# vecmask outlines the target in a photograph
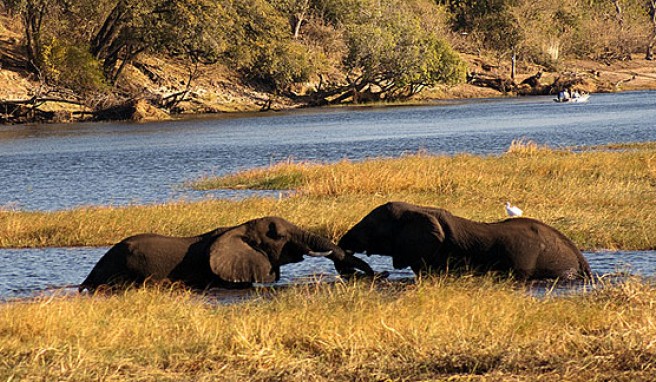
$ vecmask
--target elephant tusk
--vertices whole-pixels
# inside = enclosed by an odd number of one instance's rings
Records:
[[[344,251],[347,256],[354,256],[356,252],[352,250],[346,250]],[[371,254],[365,250],[366,251],[358,252],[356,253],[366,254],[367,256],[371,256]]]
[[[309,251],[308,254],[309,256],[314,257],[325,257],[330,255],[334,252],[331,250],[323,252],[321,252]]]

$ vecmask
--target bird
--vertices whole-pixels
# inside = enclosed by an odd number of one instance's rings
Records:
[[[512,206],[509,201],[505,203],[505,209],[508,216],[513,217],[517,217],[522,216],[523,212],[521,209],[516,206]]]

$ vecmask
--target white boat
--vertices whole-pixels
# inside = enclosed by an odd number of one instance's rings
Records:
[[[584,103],[588,101],[590,97],[590,94],[582,94],[577,97],[563,98],[554,98],[553,100],[558,103]]]

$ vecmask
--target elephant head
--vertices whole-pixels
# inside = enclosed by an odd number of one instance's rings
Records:
[[[534,219],[516,218],[494,223],[481,223],[456,216],[443,209],[413,205],[401,202],[389,202],[374,209],[343,236],[337,244],[347,252],[365,252],[369,255],[376,254],[392,257],[394,267],[398,269],[410,267],[416,274],[462,268],[478,271],[498,271],[509,272],[521,278],[567,278],[591,276],[590,267],[578,248],[564,235],[554,228]]]
[[[409,204],[397,202],[381,205],[373,210],[347,232],[340,240],[338,245],[348,253],[356,252],[389,256],[393,257],[393,266],[398,269],[410,267],[417,272],[421,269],[437,268],[439,261],[438,253],[445,239],[445,233],[438,221],[438,217],[425,213],[421,208],[411,208]]]
[[[231,282],[270,282],[277,281],[280,277],[280,266],[291,263],[302,262],[304,254],[317,257],[329,256],[338,260],[344,260],[346,256],[343,250],[325,238],[306,231],[281,218],[275,217],[267,217],[249,221],[222,234],[214,240],[209,249],[209,261],[212,272],[222,279]]]
[[[210,286],[237,287],[249,286],[254,282],[274,282],[280,278],[280,266],[302,261],[304,255],[328,257],[335,261],[353,266],[373,275],[373,270],[363,261],[348,255],[328,239],[309,232],[280,217],[271,216],[251,220],[236,226],[219,228],[198,236],[188,237],[173,237],[154,234],[142,234],[126,238],[112,247],[97,263],[79,288],[93,290],[102,285],[118,286],[125,284],[138,284],[148,280],[163,280],[180,281],[192,287],[205,288]]]

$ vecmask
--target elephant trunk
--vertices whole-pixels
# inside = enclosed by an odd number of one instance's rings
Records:
[[[344,251],[339,247],[327,239],[318,235],[313,234],[306,231],[304,231],[300,234],[299,241],[304,244],[313,252],[331,252],[327,254],[330,258],[334,257],[341,260],[345,257]]]
[[[327,257],[333,261],[340,274],[352,274],[354,269],[359,269],[369,276],[375,276],[375,273],[371,267],[364,261],[352,255],[347,255],[342,248],[325,238],[308,232],[303,232],[300,241],[304,243],[313,250],[320,251],[333,251]]]

